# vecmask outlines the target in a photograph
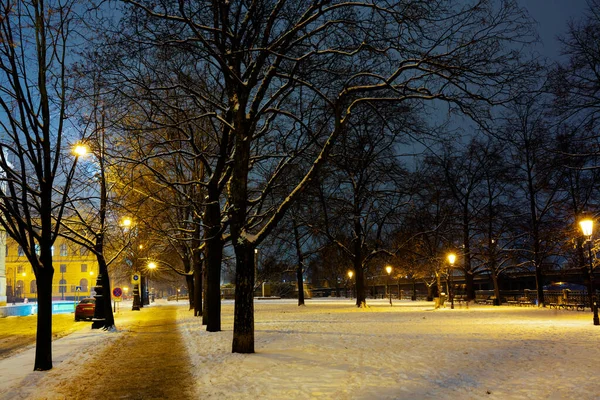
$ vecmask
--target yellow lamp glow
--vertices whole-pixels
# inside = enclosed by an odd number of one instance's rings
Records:
[[[79,144],[80,145],[76,145],[73,149],[73,153],[78,157],[86,155],[88,151],[87,147],[85,145]]]
[[[392,270],[392,267],[388,265],[387,267],[386,265],[386,269],[385,267],[387,273],[389,274],[387,275],[391,274]]]
[[[151,269],[155,269],[157,268],[157,264],[153,262],[149,262],[151,263],[148,263],[148,268]]]
[[[456,255],[453,253],[449,253],[447,256],[448,262],[451,264],[449,265],[454,265],[454,264],[456,260]]]
[[[348,271],[348,276],[351,280],[353,276],[353,271]]]
[[[579,224],[582,230],[584,236],[586,236],[591,237],[593,232],[593,227],[594,223],[592,219],[587,218],[580,221]]]

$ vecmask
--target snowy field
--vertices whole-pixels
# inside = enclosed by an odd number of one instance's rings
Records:
[[[354,307],[351,300],[308,300],[306,307],[298,307],[294,301],[256,301],[256,354],[244,355],[231,353],[233,306],[231,302],[223,302],[223,332],[208,334],[182,301],[177,312],[179,331],[188,351],[197,399],[579,399],[600,399],[600,378],[596,374],[600,352],[598,345],[600,326],[593,326],[591,313],[505,306],[478,306],[433,310],[433,302],[395,301],[393,308],[384,300],[369,300],[370,309],[362,310]],[[109,348],[119,335],[127,335],[127,325],[136,318],[151,318],[152,307],[161,305],[157,303],[139,313],[123,310],[117,317],[119,332],[97,332],[84,329],[54,342],[54,370],[44,373],[32,373],[33,358],[31,349],[0,362],[0,398],[19,385],[19,398],[50,398],[62,381],[76,379],[85,372],[85,365],[100,347]],[[111,387],[122,398],[134,398]],[[114,373],[122,373],[116,364]]]

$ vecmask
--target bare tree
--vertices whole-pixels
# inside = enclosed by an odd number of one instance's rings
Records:
[[[38,289],[38,313],[35,370],[48,370],[52,368],[52,282],[54,271],[52,263],[52,247],[58,234],[77,159],[68,155],[68,146],[77,139],[75,127],[71,125],[67,115],[69,96],[67,81],[67,63],[70,37],[75,24],[72,1],[15,1],[2,1],[0,8],[0,77],[2,89],[0,93],[0,168],[2,172],[0,190],[0,223],[23,250],[34,271]]]
[[[560,183],[564,173],[557,163],[557,153],[553,151],[553,138],[551,134],[548,121],[545,117],[539,95],[533,93],[523,96],[511,106],[506,114],[500,137],[506,144],[515,187],[515,195],[512,200],[515,213],[514,220],[520,231],[520,239],[514,239],[521,252],[521,265],[527,266],[535,271],[537,296],[540,305],[544,305],[543,274],[545,266],[556,251],[559,240],[556,236],[557,228],[551,225],[556,221],[555,209],[561,200]]]
[[[478,119],[490,103],[506,99],[511,87],[531,66],[520,63],[518,51],[505,44],[526,43],[531,36],[526,15],[512,1],[482,2],[466,5],[450,1],[405,1],[382,5],[370,2],[318,1],[259,1],[249,5],[241,1],[207,3],[202,1],[179,2],[122,0],[147,17],[135,29],[149,38],[185,48],[197,56],[195,65],[201,65],[206,77],[222,87],[224,96],[221,100],[213,92],[201,96],[203,104],[212,111],[206,115],[221,127],[222,137],[231,138],[231,150],[224,155],[231,168],[227,194],[231,237],[236,257],[236,302],[232,351],[244,353],[254,353],[253,303],[254,273],[254,250],[274,228],[297,197],[323,165],[336,139],[345,132],[356,108],[365,103],[400,103],[409,101],[438,99],[453,104],[457,109]],[[317,156],[290,193],[268,209],[262,208],[271,188],[294,158],[311,146]],[[264,186],[253,181],[253,169],[266,163],[276,166]],[[321,113],[321,117],[305,121],[297,119],[298,107],[309,107]],[[279,143],[278,153],[266,158],[261,143]],[[146,23],[148,19],[160,22],[160,36],[151,34],[155,27]],[[309,104],[299,101],[307,92],[313,101]]]

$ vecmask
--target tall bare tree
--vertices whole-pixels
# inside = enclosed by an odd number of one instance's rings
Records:
[[[75,126],[71,125],[67,115],[67,106],[70,97],[67,82],[67,65],[69,57],[69,42],[75,23],[73,12],[74,1],[15,0],[2,2],[0,6],[0,124],[0,168],[2,172],[0,190],[0,223],[23,250],[34,271],[38,292],[38,313],[34,370],[48,370],[52,368],[52,283],[54,272],[52,261],[52,248],[58,234],[77,159],[68,154],[68,146],[77,139]]]
[[[136,32],[144,37],[140,44],[162,42],[187,50],[195,59],[195,67],[222,92],[202,93],[197,97],[208,111],[205,115],[220,127],[221,136],[229,138],[231,146],[221,155],[231,168],[227,191],[230,232],[236,258],[236,300],[232,351],[244,353],[254,353],[253,289],[254,285],[254,250],[274,228],[297,197],[323,165],[336,139],[343,134],[356,108],[365,103],[441,100],[453,104],[452,108],[478,118],[491,102],[506,100],[512,84],[531,71],[531,65],[523,64],[514,46],[531,38],[527,15],[512,1],[457,3],[449,0],[427,1],[401,1],[383,4],[366,1],[352,2],[325,0],[311,1],[204,2],[196,1],[173,3],[168,1],[122,0],[131,13]],[[270,190],[293,160],[308,148],[318,155],[289,194],[276,203],[266,203]],[[266,183],[255,182],[253,171],[268,164],[272,173]],[[299,120],[300,108],[314,109],[311,119]]]

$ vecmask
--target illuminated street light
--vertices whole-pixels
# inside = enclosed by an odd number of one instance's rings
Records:
[[[593,260],[592,250],[593,242],[592,236],[593,234],[593,227],[594,223],[592,219],[586,218],[579,222],[583,235],[587,237],[588,245],[589,266],[590,286],[590,292],[591,306],[593,313],[593,325],[600,325],[600,320],[598,315],[598,311],[597,302],[594,285]]]
[[[456,254],[452,253],[447,254],[447,259],[450,265],[449,273],[450,277],[450,288],[449,292],[451,307],[451,309],[454,309],[454,297],[453,276],[453,270],[456,259]]]
[[[353,292],[354,292],[352,279],[354,274],[353,271],[349,270],[347,274],[349,278],[350,282],[351,294],[351,301],[353,298]]]
[[[77,144],[73,149],[73,153],[78,157],[84,156],[87,154],[88,150],[86,146],[81,144]]]
[[[157,268],[157,264],[153,262],[149,262],[151,263],[148,263],[147,267],[150,269],[155,269]]]
[[[391,275],[393,268],[389,265],[385,268],[388,275],[387,285],[387,289],[389,293],[389,301],[391,307],[392,305],[392,297],[390,287],[389,281],[390,282]]]

